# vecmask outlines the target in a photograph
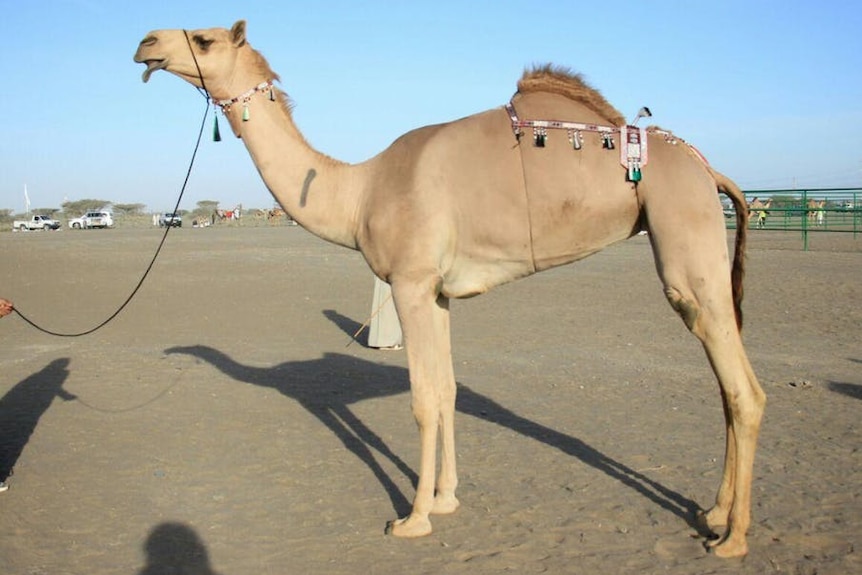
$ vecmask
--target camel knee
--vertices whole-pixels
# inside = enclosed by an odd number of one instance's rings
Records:
[[[765,393],[758,387],[749,387],[742,392],[733,393],[728,395],[729,408],[735,424],[734,428],[737,434],[757,435],[765,409],[766,399]]]
[[[686,326],[690,331],[695,332],[696,323],[700,313],[700,309],[697,303],[691,299],[687,298],[677,289],[673,287],[666,287],[664,293],[670,305],[682,319]]]
[[[440,403],[438,399],[434,398],[427,398],[420,394],[414,394],[411,403],[412,412],[416,421],[420,428],[428,426],[437,426],[440,411]]]

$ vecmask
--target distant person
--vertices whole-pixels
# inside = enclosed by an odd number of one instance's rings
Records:
[[[0,318],[4,317],[12,312],[14,308],[13,303],[0,297]],[[8,490],[8,485],[4,481],[0,481],[0,492],[4,492]]]
[[[384,350],[398,350],[403,349],[401,325],[392,297],[391,288],[389,284],[375,277],[375,281],[371,312],[372,316],[368,334],[368,347]]]
[[[749,206],[750,211],[749,218],[756,217],[756,224],[758,229],[763,229],[766,224],[766,220],[769,213],[768,210],[770,207],[772,202],[772,198],[768,198],[765,202],[761,201],[758,197],[754,197],[754,198]]]

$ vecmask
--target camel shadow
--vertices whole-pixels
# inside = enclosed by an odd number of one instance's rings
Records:
[[[185,354],[206,361],[234,380],[274,389],[297,402],[335,434],[345,447],[369,468],[384,488],[397,512],[401,515],[408,513],[412,505],[374,457],[373,449],[391,462],[416,486],[418,475],[387,446],[383,440],[351,411],[350,405],[365,400],[408,392],[406,372],[403,368],[380,365],[341,354],[327,353],[321,359],[286,363],[270,368],[250,367],[237,362],[222,352],[210,347],[200,346],[176,347],[165,350],[165,354]]]
[[[172,573],[195,575],[219,575],[211,566],[207,548],[193,529],[181,523],[165,522],[152,529],[144,545],[144,549],[147,559],[147,563],[143,569],[139,571],[139,575],[164,575]]]
[[[410,503],[372,456],[371,448],[391,461],[416,486],[418,475],[388,447],[383,440],[350,411],[349,405],[355,402],[409,392],[408,373],[405,368],[381,365],[341,354],[327,353],[319,360],[292,362],[269,368],[259,368],[242,365],[223,353],[210,347],[198,346],[176,347],[165,350],[166,354],[185,354],[204,360],[235,380],[275,389],[299,403],[331,430],[353,454],[369,467],[385,489],[400,516],[410,511]],[[645,475],[609,457],[580,440],[528,419],[463,384],[459,384],[456,409],[460,412],[509,429],[574,457],[634,490],[657,505],[679,517],[704,536],[708,534],[696,519],[701,508],[693,501],[651,479]]]
[[[56,396],[64,400],[75,400],[75,396],[65,391],[62,386],[69,374],[68,368],[70,361],[67,357],[53,361],[41,370],[31,375],[17,384],[0,399],[0,481],[4,481],[12,474],[14,466],[35,430],[40,418],[50,406]]]

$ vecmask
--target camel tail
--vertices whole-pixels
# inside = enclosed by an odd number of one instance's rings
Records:
[[[745,272],[745,254],[747,239],[749,208],[742,190],[729,178],[714,170],[710,169],[715,180],[719,192],[724,194],[730,199],[734,206],[736,218],[736,231],[734,255],[731,271],[732,294],[737,327],[741,331],[743,324],[742,302],[743,298],[743,284]]]

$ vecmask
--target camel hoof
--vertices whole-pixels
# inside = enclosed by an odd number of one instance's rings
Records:
[[[748,546],[745,537],[739,538],[733,537],[730,533],[722,537],[717,536],[709,539],[704,543],[705,548],[709,551],[713,553],[718,557],[725,558],[744,557],[748,552]]]
[[[747,543],[744,539],[741,541],[735,541],[729,538],[728,538],[712,547],[712,551],[717,557],[724,558],[733,558],[745,556],[748,552],[748,547]]]
[[[454,513],[460,507],[460,502],[454,494],[444,495],[438,493],[435,497],[431,513],[434,514],[441,515]]]
[[[432,528],[430,520],[426,517],[422,517],[411,514],[407,517],[388,522],[385,531],[386,534],[404,538],[415,538],[425,536],[432,532]]]

